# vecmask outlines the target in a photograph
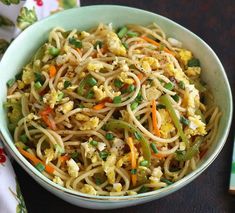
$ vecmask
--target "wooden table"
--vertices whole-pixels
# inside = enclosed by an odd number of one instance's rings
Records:
[[[107,1],[99,0],[82,0],[82,5],[103,4],[116,4],[129,6],[143,9],[154,12],[167,17],[177,22],[195,33],[210,45],[220,58],[225,68],[234,93],[235,73],[235,63],[234,59],[235,47],[235,0],[226,0],[222,1],[216,0],[197,1],[179,0],[111,0]],[[235,212],[235,196],[229,195],[228,190],[234,132],[235,122],[233,121],[232,127],[227,142],[219,156],[209,168],[199,177],[194,181],[179,191],[161,199],[145,204],[133,207],[123,209],[108,211],[106,212],[119,213],[159,212],[163,213],[174,212],[178,213],[185,212],[195,213],[200,212],[205,213],[210,212],[217,213],[228,212]],[[77,212],[81,213],[86,212],[93,212],[95,211],[80,208],[67,203],[48,192],[40,186],[21,169],[18,165],[14,165],[29,213],[60,213],[68,212],[72,213]]]

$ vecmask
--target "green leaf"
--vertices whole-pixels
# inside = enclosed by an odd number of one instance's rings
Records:
[[[0,15],[0,26],[14,26],[14,23],[8,18],[4,16]]]
[[[6,5],[15,4],[19,4],[20,0],[0,0],[0,2],[1,2]]]
[[[64,9],[68,9],[72,8],[77,7],[77,1],[75,0],[59,0],[58,2],[60,7],[62,7]]]
[[[37,16],[35,10],[35,8],[31,9],[33,10],[26,8],[28,7],[22,7],[20,11],[19,16],[17,18],[17,27],[21,29],[22,30],[23,30],[31,25],[37,21]]]
[[[9,46],[9,42],[4,39],[0,39],[0,55],[4,53],[8,47]]]

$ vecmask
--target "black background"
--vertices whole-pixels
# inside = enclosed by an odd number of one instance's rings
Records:
[[[130,6],[148,10],[167,17],[177,22],[195,33],[208,43],[216,53],[222,62],[228,76],[233,91],[234,93],[235,73],[235,43],[235,0],[228,0],[224,1],[220,0],[157,0],[153,1],[149,0],[111,0],[107,1],[89,0],[83,0],[81,5],[106,4],[114,4]],[[104,212],[121,213],[159,212],[163,213],[167,212],[188,212],[192,213],[200,212],[204,213],[211,212],[215,213],[230,212],[235,212],[235,195],[233,196],[228,193],[229,181],[232,153],[234,130],[234,120],[229,137],[221,153],[211,166],[201,175],[191,183],[182,189],[164,198],[145,204],[133,207],[122,209],[106,211]],[[14,166],[29,213],[48,213],[77,212],[81,213],[86,212],[94,212],[93,210],[89,210],[77,207],[65,202],[48,192],[39,185],[15,163]]]

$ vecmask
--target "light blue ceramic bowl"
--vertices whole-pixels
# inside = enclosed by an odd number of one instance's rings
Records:
[[[61,198],[73,204],[87,208],[102,209],[109,209],[135,205],[160,198],[169,194],[179,189],[189,183],[205,170],[214,160],[221,150],[227,138],[231,122],[232,114],[232,97],[229,85],[223,66],[214,52],[206,43],[193,33],[176,23],[166,18],[159,15],[138,9],[119,6],[105,5],[100,6],[91,6],[68,10],[54,15],[39,22],[28,28],[16,38],[8,49],[3,58],[0,65],[1,78],[0,79],[0,113],[1,117],[0,122],[0,129],[3,141],[16,161],[40,184],[49,191]],[[32,166],[17,150],[13,143],[13,140],[7,128],[7,123],[6,114],[3,108],[3,103],[6,99],[6,94],[7,90],[6,85],[7,80],[12,79],[30,59],[38,48],[47,38],[49,31],[54,27],[60,26],[67,30],[75,28],[82,30],[86,30],[99,24],[100,22],[107,23],[113,23],[114,27],[132,23],[144,25],[155,22],[162,27],[166,34],[183,42],[184,46],[192,51],[196,57],[200,59],[203,71],[203,79],[211,88],[217,104],[221,108],[223,112],[216,138],[207,154],[200,163],[197,169],[179,181],[165,188],[155,191],[126,197],[122,196],[118,197],[92,196],[87,195],[64,188],[54,183],[45,177]]]

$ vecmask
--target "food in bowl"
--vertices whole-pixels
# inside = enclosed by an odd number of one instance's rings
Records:
[[[65,187],[91,195],[103,195],[108,196],[131,195],[159,189],[167,186],[179,180],[196,168],[198,163],[208,149],[215,138],[221,113],[218,107],[214,104],[212,95],[207,87],[200,79],[201,68],[199,59],[195,58],[190,50],[185,49],[180,41],[173,38],[168,38],[158,25],[154,24],[143,26],[131,24],[114,30],[112,24],[106,25],[101,23],[95,28],[85,31],[72,30],[68,31],[58,27],[51,31],[47,42],[40,47],[31,60],[14,78],[8,81],[8,89],[7,100],[5,104],[9,121],[9,128],[13,135],[15,144],[21,154],[25,157],[42,173],[54,182]]]

